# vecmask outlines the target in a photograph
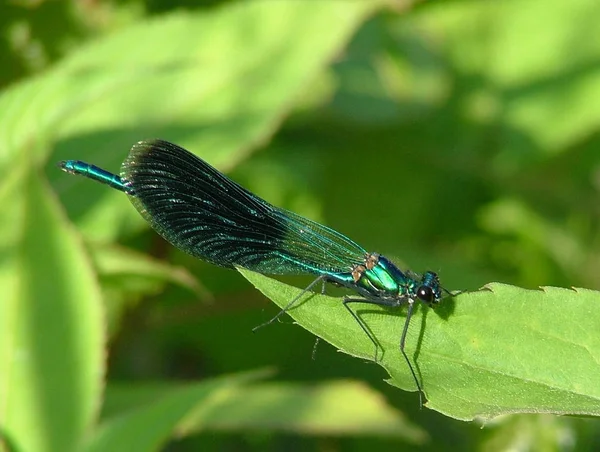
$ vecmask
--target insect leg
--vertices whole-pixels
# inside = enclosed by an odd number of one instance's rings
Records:
[[[321,275],[313,281],[297,296],[293,299],[272,318],[268,321],[253,328],[252,330],[253,332],[259,329],[272,323],[277,320],[291,308],[305,293],[310,291],[314,286],[320,282],[325,282],[327,275]]]
[[[363,331],[371,341],[375,347],[374,360],[376,362],[378,361],[377,356],[379,348],[379,345],[373,335],[369,330],[363,320],[359,317],[357,313],[350,308],[349,304],[354,303],[359,303],[393,307],[397,306],[398,304],[397,300],[374,299],[360,298],[345,298],[343,302],[344,307],[348,310],[348,312],[352,315]]]

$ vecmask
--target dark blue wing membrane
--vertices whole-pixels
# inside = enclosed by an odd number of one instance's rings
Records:
[[[277,208],[242,187],[193,154],[178,146],[161,139],[136,143],[121,168],[120,176],[129,192],[132,203],[150,224],[169,242],[192,255],[220,266],[231,267],[236,265],[267,274],[323,273],[348,273],[354,266],[363,262],[366,254],[364,249],[351,240],[331,229],[283,209]]]

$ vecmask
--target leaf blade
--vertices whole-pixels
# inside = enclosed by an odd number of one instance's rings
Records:
[[[7,207],[2,213],[4,227],[2,233],[0,281],[6,289],[0,309],[0,417],[7,436],[23,450],[75,450],[92,424],[99,407],[104,369],[103,342],[103,320],[99,290],[95,276],[84,250],[60,213],[57,202],[49,195],[50,191],[34,170],[23,164],[11,180],[3,184],[0,196]]]
[[[486,290],[462,294],[446,300],[433,312],[423,306],[416,310],[407,335],[406,350],[421,378],[428,400],[428,407],[460,420],[471,420],[477,417],[488,419],[507,413],[546,413],[600,416],[600,336],[593,326],[600,323],[600,295],[597,291],[550,288],[530,290],[494,283]],[[341,299],[308,293],[289,313],[300,325],[349,354],[368,359],[374,358],[373,346],[341,304]],[[405,389],[414,389],[414,383],[397,347],[404,319],[391,310],[369,307],[359,312],[385,351],[380,363],[390,375],[390,384]],[[269,298],[281,307],[300,294],[301,290],[240,268],[242,274]],[[563,315],[565,302],[571,303],[568,316]]]

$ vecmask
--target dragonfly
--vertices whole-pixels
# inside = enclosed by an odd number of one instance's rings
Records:
[[[356,295],[344,297],[342,303],[376,348],[375,361],[377,361],[378,342],[363,320],[350,306],[357,304],[377,305],[392,308],[408,307],[398,347],[408,366],[416,385],[422,406],[424,392],[405,348],[407,333],[414,308],[419,302],[432,307],[441,301],[443,289],[435,272],[427,271],[421,275],[408,271],[402,271],[391,260],[376,252],[369,252],[350,239],[335,230],[287,210],[275,206],[244,188],[186,149],[167,141],[155,139],[137,142],[131,149],[122,166],[118,175],[80,160],[67,160],[59,162],[59,167],[68,173],[83,176],[125,193],[138,211],[157,232],[174,246],[193,256],[218,266],[233,268],[240,267],[267,275],[310,274],[317,276],[312,283],[290,302],[273,318],[258,328],[273,322],[291,309],[304,293],[313,289],[319,283],[329,283],[349,289]]]

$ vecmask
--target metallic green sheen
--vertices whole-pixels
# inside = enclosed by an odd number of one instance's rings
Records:
[[[380,261],[372,270],[366,270],[361,281],[366,279],[373,287],[380,291],[390,294],[398,294],[400,287],[399,283],[405,282],[403,281],[397,281],[390,272],[389,268],[386,268],[386,261]]]

